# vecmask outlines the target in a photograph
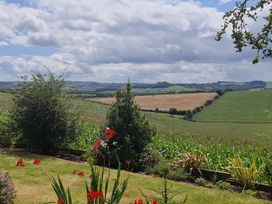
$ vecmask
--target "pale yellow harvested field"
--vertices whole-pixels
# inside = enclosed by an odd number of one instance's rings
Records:
[[[174,94],[170,94],[142,96],[137,96],[135,97],[136,103],[140,105],[142,110],[143,109],[156,110],[154,109],[159,108],[161,110],[168,110],[171,108],[175,108],[179,110],[192,110],[197,107],[203,105],[207,100],[212,99],[216,96],[216,92],[211,92],[209,93],[196,93]],[[107,104],[112,104],[115,100],[115,98],[111,97],[103,98],[93,98],[90,100],[97,101]]]

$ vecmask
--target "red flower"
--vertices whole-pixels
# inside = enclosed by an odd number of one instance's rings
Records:
[[[116,136],[116,132],[108,127],[106,128],[104,128],[104,133],[106,133],[106,135],[104,139],[107,141],[111,139],[115,134]]]
[[[23,160],[21,159],[19,159],[16,164],[16,166],[23,167],[25,166],[25,164]]]
[[[95,191],[92,189],[91,189],[88,194],[87,197],[89,202],[92,202],[95,198],[102,199],[104,198],[103,192]]]
[[[64,204],[64,201],[63,200],[59,198],[57,201],[57,204]]]
[[[34,166],[35,165],[39,165],[41,162],[41,161],[37,159],[33,161]]]
[[[143,204],[143,200],[141,199],[137,200],[136,201],[135,199],[134,204]]]
[[[160,203],[156,200],[154,200],[153,199],[152,204],[158,204]]]
[[[78,176],[83,177],[84,175],[84,171],[80,171],[78,174]]]
[[[96,193],[95,191],[95,198],[102,199],[104,198],[103,192],[101,192],[97,191]]]
[[[95,191],[92,189],[91,189],[88,194],[87,197],[88,197],[88,201],[91,202],[95,199]]]
[[[92,148],[92,151],[97,151],[101,144],[101,142],[99,138],[97,138],[95,143]]]
[[[131,161],[129,160],[125,160],[125,162],[128,168],[129,168]]]

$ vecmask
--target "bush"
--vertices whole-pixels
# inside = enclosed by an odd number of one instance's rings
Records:
[[[267,179],[269,185],[272,186],[272,160],[271,160],[267,162],[264,167],[264,174]]]
[[[158,175],[158,176],[162,177],[166,177],[169,179],[177,181],[184,181],[189,179],[190,177],[190,175],[182,169],[181,168],[177,168],[173,166],[169,165],[169,164],[166,160],[162,159],[153,167],[148,167],[145,169],[145,173],[148,174]]]
[[[13,141],[13,133],[11,127],[11,120],[7,112],[1,112],[0,110],[0,145],[4,147],[10,147]]]
[[[256,191],[250,190],[252,189],[246,189],[248,190],[244,190],[243,193],[250,196],[256,197],[257,194]]]
[[[206,186],[207,182],[204,178],[198,178],[195,180],[195,184],[196,183],[201,186]]]
[[[140,161],[140,163],[143,168],[144,169],[148,168],[152,168],[159,163],[162,158],[159,152],[154,148],[152,144],[148,144],[144,150],[144,152],[141,156]]]
[[[128,83],[125,89],[118,90],[116,94],[116,102],[112,106],[109,111],[107,117],[107,127],[116,131],[116,135],[109,141],[108,145],[109,155],[106,151],[103,155],[103,160],[99,160],[100,164],[103,162],[104,158],[108,158],[108,154],[112,159],[116,153],[119,157],[122,166],[126,166],[125,161],[128,160],[132,162],[130,164],[132,169],[137,171],[141,169],[140,159],[143,152],[146,147],[151,141],[152,136],[154,135],[154,131],[150,128],[149,124],[144,115],[142,115],[140,111],[140,107],[134,101],[131,89],[131,85]],[[110,166],[117,167],[117,161],[113,160]]]
[[[189,153],[178,155],[176,159],[175,160],[174,164],[180,167],[185,169],[190,174],[195,172],[198,171],[198,170],[203,163],[207,163],[207,161],[206,157],[202,154],[198,152],[191,152],[193,153]]]
[[[254,187],[257,181],[258,175],[258,170],[255,161],[252,162],[249,167],[246,166],[240,157],[236,158],[231,160],[231,165],[229,168],[229,169],[231,173],[234,178],[238,178],[242,186],[246,189],[254,189]]]
[[[13,99],[15,103],[12,113],[12,118],[15,123],[16,130],[22,134],[20,140],[26,148],[39,150],[44,153],[48,153],[53,150],[65,145],[70,140],[75,139],[77,131],[76,124],[77,119],[76,115],[73,111],[73,107],[70,98],[64,91],[64,80],[60,77],[55,77],[52,73],[44,74],[33,73],[32,78],[33,82],[24,82],[20,84],[20,89]]]
[[[0,203],[3,204],[9,204],[13,203],[13,200],[15,196],[15,191],[13,183],[11,178],[7,172],[0,171]]]
[[[231,184],[227,182],[225,182],[221,180],[219,180],[216,184],[218,187],[219,188],[223,190],[229,190],[231,188]]]

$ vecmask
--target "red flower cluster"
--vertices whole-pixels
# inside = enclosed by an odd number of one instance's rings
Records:
[[[99,138],[97,138],[95,143],[92,147],[92,151],[95,151],[96,152],[100,146],[101,144],[101,142]]]
[[[95,191],[92,189],[91,189],[88,194],[87,197],[89,202],[92,202],[95,198],[102,199],[104,198],[103,192]]]
[[[78,176],[83,177],[84,175],[84,171],[80,171],[79,173],[78,171]]]
[[[134,204],[143,204],[143,200],[141,199],[137,200],[136,201],[135,199]]]
[[[136,201],[135,199],[134,204],[144,204],[143,200],[141,199],[137,200]],[[154,200],[153,199],[152,204],[158,204],[160,203],[156,200]]]
[[[33,161],[34,166],[35,165],[39,165],[41,162],[41,161],[37,159]]]
[[[104,132],[106,135],[104,139],[107,141],[109,141],[115,134],[116,136],[116,132],[108,127],[106,128],[104,128]]]
[[[59,198],[57,201],[57,204],[64,204],[64,201],[63,200]]]
[[[19,159],[16,164],[16,166],[23,167],[25,166],[25,164],[23,160],[21,159]]]

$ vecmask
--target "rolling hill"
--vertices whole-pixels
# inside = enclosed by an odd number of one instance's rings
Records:
[[[235,92],[228,92],[217,100],[211,105],[205,108],[199,113],[195,115],[193,119],[196,121],[209,122],[225,122],[258,123],[272,123],[272,117],[270,117],[272,110],[272,91],[266,90],[261,91],[257,91]]]

